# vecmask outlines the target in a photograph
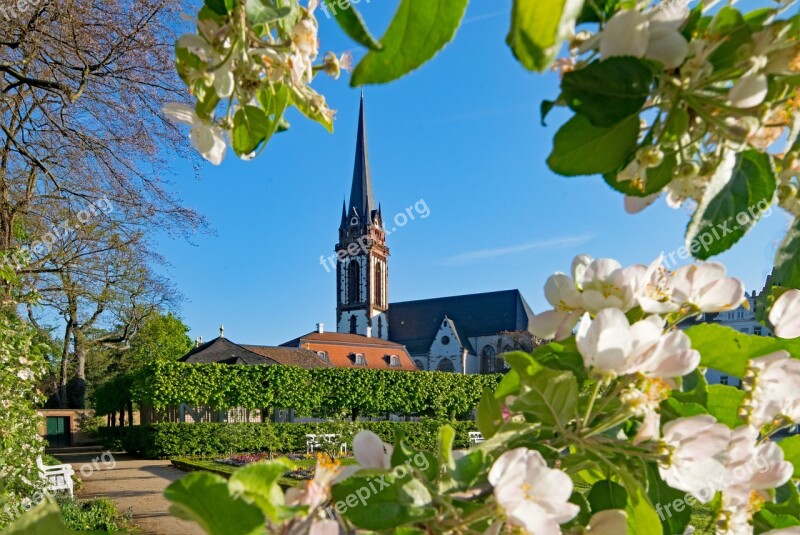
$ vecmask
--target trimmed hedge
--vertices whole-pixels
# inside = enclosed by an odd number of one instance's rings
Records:
[[[503,375],[465,375],[456,373],[336,368],[303,369],[289,366],[251,366],[216,364],[189,364],[178,362],[152,364],[134,373],[112,381],[98,388],[95,395],[96,409],[99,415],[123,406],[128,400],[160,410],[183,403],[220,409],[240,407],[250,409],[291,408],[301,415],[336,419],[345,417],[399,415],[420,415],[448,420],[466,418],[477,405],[485,388],[494,391]]]
[[[430,451],[435,450],[439,428],[446,423],[456,430],[455,447],[464,448],[469,446],[469,432],[477,430],[474,421],[446,422],[426,419],[418,422],[393,422],[387,421],[363,422],[291,423],[162,423],[121,428],[100,428],[100,437],[104,447],[113,450],[123,449],[132,454],[147,458],[165,458],[198,455],[204,456],[265,451],[285,453],[306,451],[306,434],[325,434],[334,433],[341,436],[340,442],[346,442],[349,449],[356,432],[365,429],[373,431],[386,442],[394,443],[395,429],[402,430],[409,445],[418,449]]]

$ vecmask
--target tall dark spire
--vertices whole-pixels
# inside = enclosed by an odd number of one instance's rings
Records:
[[[362,91],[359,118],[353,178],[348,216],[352,216],[354,208],[363,222],[371,223],[372,213],[376,208],[370,174],[366,134],[363,91]]]

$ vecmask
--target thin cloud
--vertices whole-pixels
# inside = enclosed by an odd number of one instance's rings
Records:
[[[550,249],[571,247],[581,245],[590,240],[593,236],[587,235],[579,236],[566,236],[554,238],[546,240],[540,240],[511,246],[483,249],[462,253],[446,258],[438,263],[442,265],[462,265],[507,256],[514,255],[533,250]]]
[[[492,18],[503,15],[508,15],[510,11],[506,10],[505,11],[501,11],[469,17],[464,19],[461,24],[462,26],[468,24]]]

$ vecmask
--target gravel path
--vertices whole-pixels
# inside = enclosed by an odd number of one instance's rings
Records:
[[[105,468],[105,464],[99,458],[101,452],[80,452],[78,453],[54,453],[53,455],[65,463],[69,463],[82,480],[83,485],[77,497],[83,499],[106,497],[114,501],[120,513],[124,513],[131,508],[133,512],[133,522],[140,528],[143,535],[203,535],[204,533],[196,524],[172,518],[168,513],[169,503],[163,496],[164,489],[172,482],[186,474],[171,466],[169,461],[135,459],[122,454],[113,454],[117,465],[113,468]],[[87,478],[79,472],[84,465],[84,475],[91,467],[92,473]],[[94,469],[92,461],[96,458],[100,470]]]

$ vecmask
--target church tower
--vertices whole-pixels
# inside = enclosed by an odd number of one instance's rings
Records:
[[[362,94],[359,117],[354,169],[349,205],[343,204],[341,223],[339,229],[339,240],[336,246],[337,258],[337,332],[356,334],[388,340],[388,262],[389,250],[386,246],[381,210],[375,203],[369,168],[364,111],[364,100]]]

